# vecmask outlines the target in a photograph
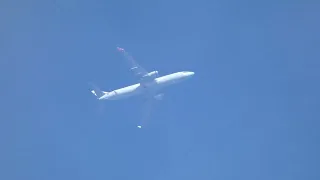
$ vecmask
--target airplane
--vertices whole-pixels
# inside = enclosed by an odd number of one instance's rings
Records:
[[[182,82],[194,76],[195,73],[191,71],[182,71],[162,76],[159,76],[158,71],[154,71],[150,72],[147,71],[135,61],[133,57],[126,52],[123,48],[117,47],[117,51],[123,55],[126,59],[130,66],[130,70],[134,73],[133,74],[139,78],[139,81],[135,84],[129,86],[114,90],[110,91],[104,91],[100,90],[100,88],[93,84],[91,84],[92,88],[91,93],[96,96],[98,100],[118,100],[127,98],[135,96],[144,95],[148,98],[159,100],[163,100],[164,94],[158,92],[166,87]],[[140,124],[137,128],[141,128]]]

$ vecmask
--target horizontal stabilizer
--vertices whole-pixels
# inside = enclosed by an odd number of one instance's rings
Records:
[[[99,98],[108,93],[109,92],[101,91],[99,87],[92,83],[89,83],[89,84],[91,87],[92,88],[91,93],[97,97],[98,98]]]
[[[164,94],[162,93],[157,95],[156,95],[153,97],[157,100],[163,100],[164,96]]]
[[[125,52],[125,50],[123,48],[117,47],[117,50],[120,52]]]

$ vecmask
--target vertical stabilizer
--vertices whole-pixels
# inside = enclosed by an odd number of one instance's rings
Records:
[[[109,92],[101,91],[99,87],[92,83],[89,83],[89,85],[90,85],[92,89],[91,88],[91,93],[97,97],[98,98],[99,98],[108,93]]]

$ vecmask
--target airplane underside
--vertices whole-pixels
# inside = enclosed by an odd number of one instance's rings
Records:
[[[144,113],[139,125],[136,127],[141,128],[146,125],[146,121],[149,119],[153,104],[155,101],[164,100],[164,93],[161,92],[162,89],[173,84],[183,81],[194,75],[194,72],[187,71],[183,71],[174,73],[159,77],[158,71],[148,71],[138,64],[130,54],[126,52],[123,48],[117,47],[118,52],[120,52],[130,67],[130,71],[140,80],[137,83],[126,87],[114,90],[109,92],[100,90],[101,89],[91,83],[92,88],[90,92],[96,96],[98,100],[117,100],[129,98],[135,96],[140,96],[140,98],[144,99]]]

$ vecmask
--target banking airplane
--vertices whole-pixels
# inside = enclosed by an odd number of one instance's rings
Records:
[[[191,77],[196,73],[189,71],[182,71],[159,77],[158,71],[154,71],[150,72],[147,71],[136,62],[131,55],[130,55],[122,48],[117,47],[117,51],[121,53],[126,59],[131,67],[130,70],[139,78],[139,82],[135,84],[108,92],[100,90],[98,87],[92,84],[93,89],[91,92],[96,96],[98,100],[117,100],[139,95],[145,95],[149,98],[158,100],[162,100],[164,94],[162,93],[157,94],[160,90],[166,87],[183,81]],[[142,128],[139,125],[138,128]]]

